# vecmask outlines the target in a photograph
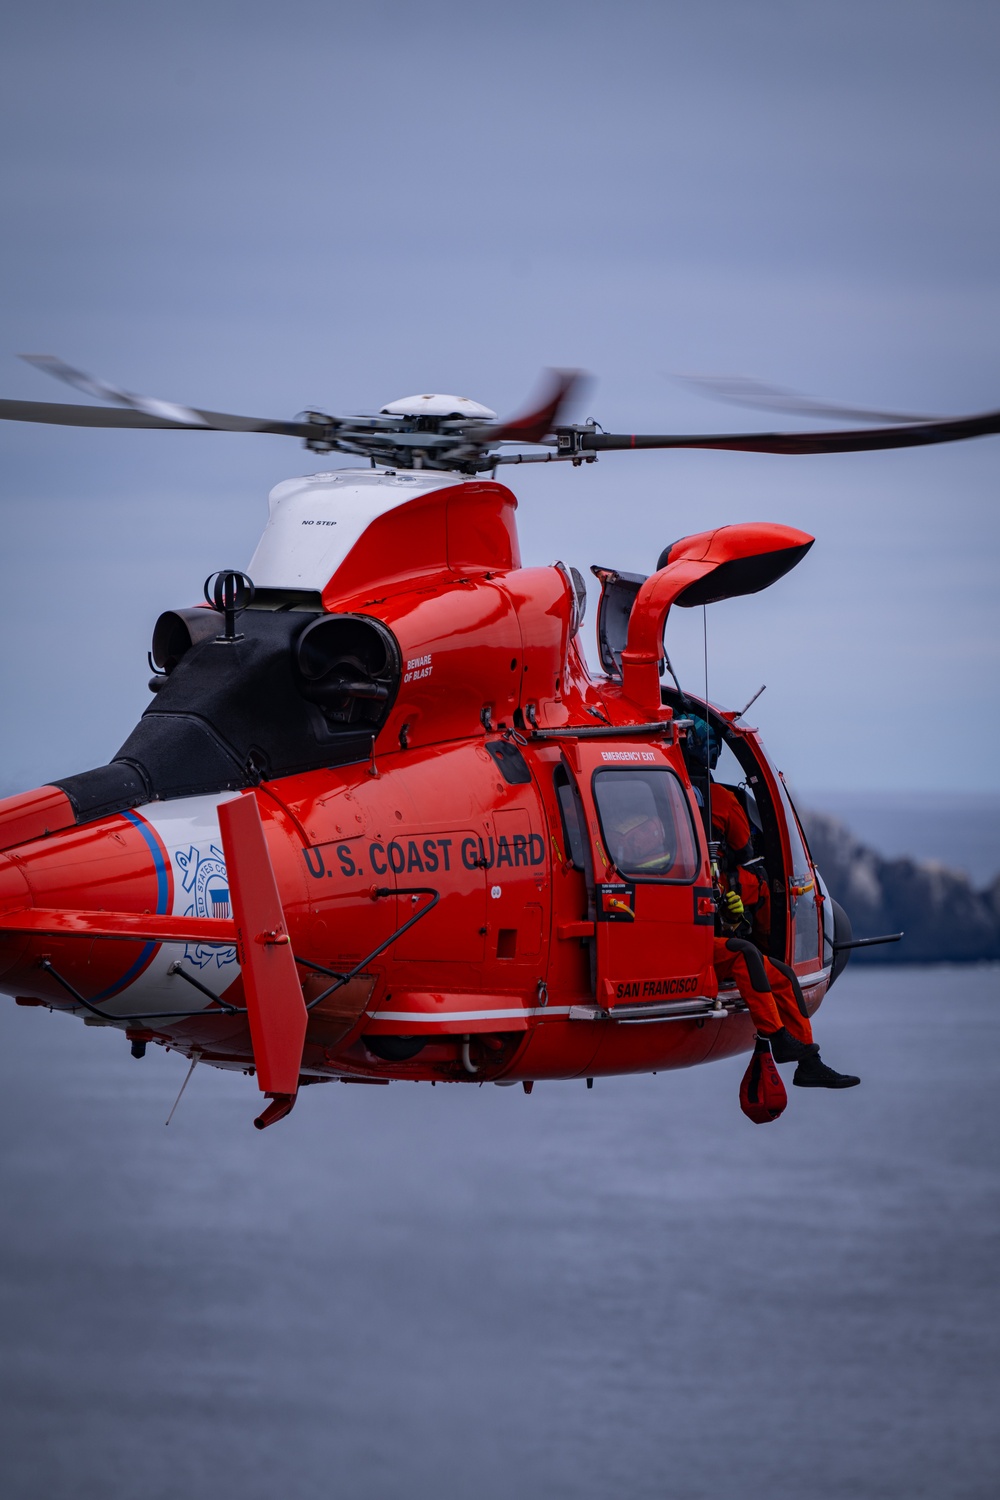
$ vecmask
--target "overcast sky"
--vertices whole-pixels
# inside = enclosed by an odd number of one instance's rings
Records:
[[[675,372],[739,373],[849,403],[944,414],[1000,407],[1000,8],[973,0],[810,3],[512,3],[488,9],[437,3],[288,3],[34,4],[0,30],[2,193],[0,395],[76,400],[14,355],[50,351],[131,389],[216,409],[284,417],[313,405],[335,412],[370,410],[411,391],[457,391],[506,412],[522,404],[546,364],[577,365],[597,377],[583,411],[613,430],[714,430],[781,425],[781,419],[719,407],[672,384]],[[999,789],[998,438],[932,451],[806,458],[719,454],[610,455],[583,471],[559,467],[515,472],[524,559],[650,571],[665,543],[716,524],[759,518],[801,526],[818,539],[803,565],[769,593],[709,610],[711,693],[737,707],[768,682],[754,715],[782,768],[803,788]],[[319,464],[288,439],[213,434],[96,432],[9,424],[0,433],[2,681],[1,791],[105,763],[145,708],[149,630],[161,609],[195,601],[208,571],[249,561],[274,483]],[[701,620],[684,612],[667,632],[682,678],[701,684]]]

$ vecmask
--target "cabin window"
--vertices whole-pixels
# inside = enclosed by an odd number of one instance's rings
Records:
[[[667,769],[601,770],[594,775],[593,788],[605,846],[618,872],[623,876],[686,883],[696,880],[701,865],[688,802],[678,778]]]
[[[779,786],[787,824],[792,858],[792,869],[788,880],[790,914],[794,919],[794,963],[800,963],[815,959],[819,954],[819,925],[815,880],[796,813],[783,781],[779,777]]]
[[[583,818],[579,795],[564,766],[557,766],[554,775],[554,784],[561,816],[564,844],[569,863],[578,870],[585,871],[587,866],[587,850]]]

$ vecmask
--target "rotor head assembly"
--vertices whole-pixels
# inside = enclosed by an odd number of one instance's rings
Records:
[[[542,392],[523,414],[500,421],[491,409],[469,398],[435,393],[415,395],[387,403],[377,414],[340,417],[309,409],[292,420],[257,418],[205,410],[131,393],[76,369],[54,355],[24,355],[33,366],[110,405],[84,406],[0,399],[0,419],[78,426],[207,430],[298,436],[310,451],[352,454],[392,469],[426,469],[470,475],[493,470],[500,464],[569,461],[575,466],[595,461],[600,452],[645,449],[695,448],[800,455],[879,450],[944,443],[1000,432],[1000,410],[958,418],[924,418],[802,401],[754,382],[699,382],[713,394],[744,404],[791,411],[798,415],[820,413],[868,422],[869,426],[838,431],[681,434],[620,434],[605,432],[596,422],[572,423],[566,417],[581,396],[587,380],[579,371],[550,370]]]

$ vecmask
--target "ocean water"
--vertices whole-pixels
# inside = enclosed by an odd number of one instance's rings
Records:
[[[780,1122],[753,1127],[737,1109],[741,1059],[654,1077],[505,1089],[470,1086],[319,1087],[305,1092],[293,1116],[262,1135],[250,1128],[257,1099],[251,1081],[198,1068],[169,1129],[163,1123],[184,1074],[183,1060],[154,1051],[137,1063],[121,1037],[43,1012],[0,1005],[0,1289],[0,1492],[9,1500],[272,1500],[557,1497],[642,1500],[993,1500],[1000,1487],[1000,966],[848,971],[821,1010],[816,1031],[830,1062],[862,1073],[862,1087],[842,1093],[794,1090]]]

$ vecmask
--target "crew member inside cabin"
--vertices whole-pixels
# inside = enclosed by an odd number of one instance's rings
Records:
[[[636,877],[662,877],[682,882],[693,880],[697,869],[698,857],[685,796],[679,779],[667,770],[642,768],[598,771],[594,788],[609,855],[620,873]]]
[[[751,924],[753,941],[761,948],[766,950],[771,928],[770,895],[767,872],[760,857],[755,857],[750,822],[743,806],[734,792],[710,777],[719,759],[722,744],[717,734],[703,719],[696,717],[684,743],[685,758],[697,795],[704,809],[707,800],[711,803],[712,839],[720,844],[724,876],[741,897],[745,913]]]
[[[715,783],[711,774],[717,764],[722,742],[712,726],[696,716],[684,746],[685,761],[703,805],[710,800],[712,836],[720,845],[720,876],[724,888],[719,902],[713,962],[720,985],[735,985],[755,1024],[758,1034],[769,1041],[775,1063],[797,1062],[792,1084],[803,1087],[847,1088],[860,1083],[859,1076],[839,1073],[821,1061],[797,976],[791,967],[763,953],[758,943],[766,940],[770,930],[770,911],[766,872],[754,857],[751,828],[742,805],[731,789]]]
[[[669,865],[671,856],[666,828],[656,806],[651,789],[642,778],[620,773],[614,777],[606,777],[601,787],[602,805],[610,854],[617,869],[643,873],[657,873]]]

